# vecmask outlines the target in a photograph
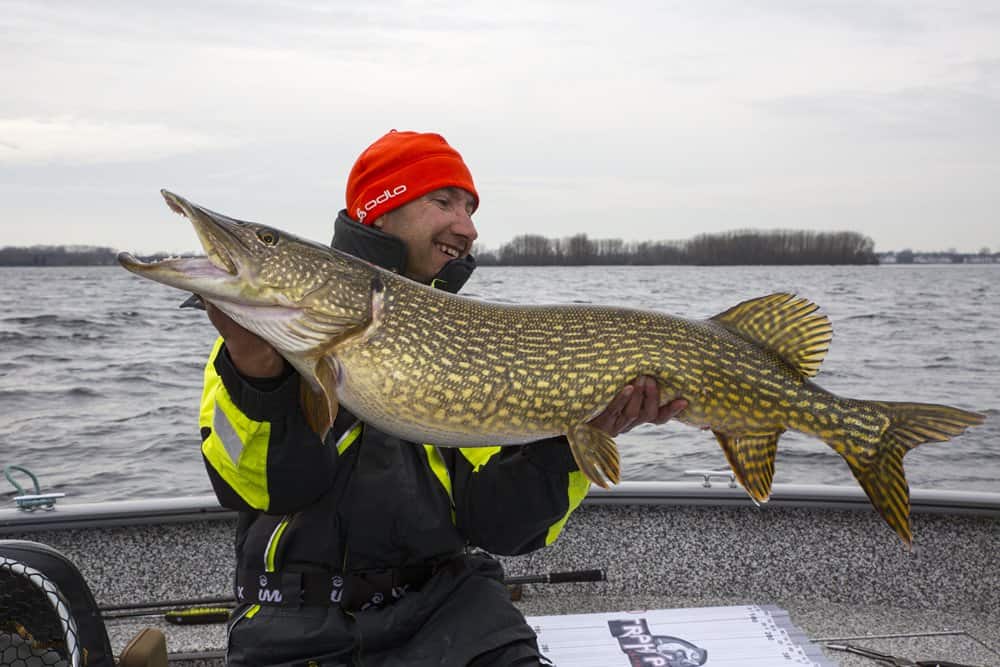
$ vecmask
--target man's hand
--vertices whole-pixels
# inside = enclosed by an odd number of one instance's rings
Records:
[[[209,302],[205,301],[205,308],[211,322],[225,341],[229,355],[240,374],[249,378],[272,378],[281,375],[284,370],[285,361],[272,346],[255,334],[242,327]]]
[[[644,423],[662,424],[668,421],[688,406],[686,399],[675,399],[661,406],[659,404],[659,389],[655,379],[647,376],[640,376],[621,390],[602,413],[589,422],[590,425],[601,430],[614,437]]]

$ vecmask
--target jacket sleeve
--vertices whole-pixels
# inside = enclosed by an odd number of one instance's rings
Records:
[[[448,459],[452,482],[456,524],[471,544],[501,555],[519,555],[555,542],[570,514],[579,506],[589,490],[591,484],[577,468],[565,437],[556,437],[520,446],[448,449],[443,452]]]
[[[256,510],[272,513],[286,513],[310,504],[326,490],[331,482],[337,459],[337,447],[325,445],[306,423],[299,407],[299,375],[292,370],[263,388],[248,381],[238,374],[220,337],[214,347],[204,370],[204,384],[199,417],[203,458],[216,495],[223,506],[238,510]],[[327,438],[336,439],[336,425],[334,434]]]

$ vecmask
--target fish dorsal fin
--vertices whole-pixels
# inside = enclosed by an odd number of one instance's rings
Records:
[[[814,377],[827,353],[832,336],[832,327],[827,316],[816,312],[819,307],[809,300],[786,293],[776,293],[763,297],[746,301],[710,318],[729,330],[777,354],[805,377]]]

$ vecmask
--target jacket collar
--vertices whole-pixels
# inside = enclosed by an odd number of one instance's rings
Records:
[[[349,217],[346,210],[341,210],[335,221],[335,228],[331,246],[335,249],[349,254],[396,273],[405,274],[406,264],[406,247],[402,240],[373,226],[363,225]],[[450,260],[430,282],[432,286],[455,294],[462,288],[477,266],[474,257],[470,256]]]

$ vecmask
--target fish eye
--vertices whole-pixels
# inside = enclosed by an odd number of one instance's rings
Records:
[[[275,231],[268,229],[262,229],[257,232],[258,239],[267,246],[272,246],[276,245],[279,239],[278,235]]]

